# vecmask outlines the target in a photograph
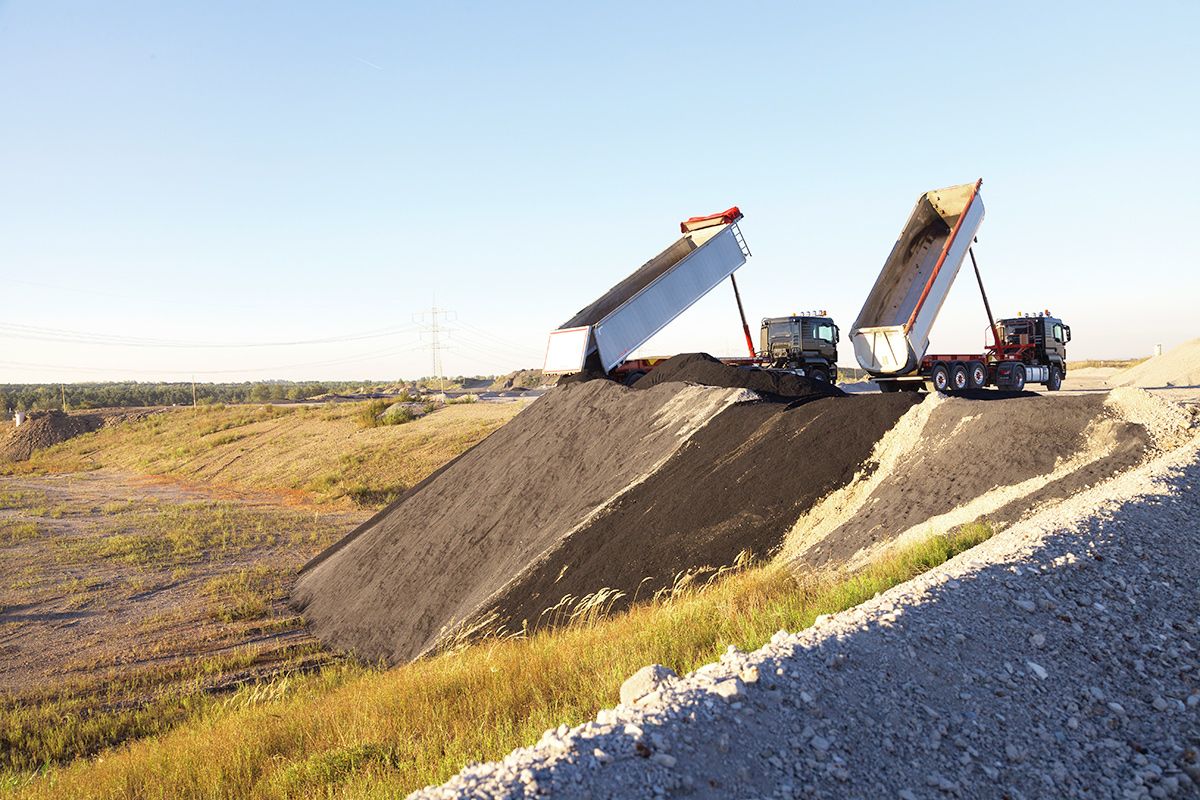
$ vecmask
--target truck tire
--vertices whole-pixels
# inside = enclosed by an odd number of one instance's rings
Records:
[[[895,393],[900,391],[901,387],[896,381],[877,381],[877,385],[882,393]]]
[[[934,365],[930,373],[930,382],[935,390],[940,393],[948,393],[951,386],[951,380],[949,370],[945,364],[940,362]]]
[[[1049,368],[1049,375],[1046,386],[1047,391],[1054,392],[1059,391],[1061,387],[1063,378],[1062,373],[1056,365]]]
[[[808,371],[808,375],[813,381],[821,383],[830,383],[830,377],[827,371],[821,368],[815,368]]]
[[[959,392],[969,388],[969,376],[966,366],[961,363],[954,363],[950,370],[950,384],[954,392]]]
[[[1009,388],[1013,391],[1023,391],[1026,386],[1026,371],[1023,364],[1016,364],[1012,371]]]
[[[627,374],[624,380],[624,385],[631,388],[636,382],[646,375],[646,372],[640,371],[634,371]]]
[[[980,361],[973,361],[968,364],[967,370],[969,387],[972,389],[982,389],[988,384],[988,371],[986,366]]]

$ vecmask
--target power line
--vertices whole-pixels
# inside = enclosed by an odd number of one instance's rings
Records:
[[[0,323],[0,336],[23,339],[54,342],[129,347],[205,349],[286,347],[358,341],[402,335],[416,330],[415,326],[398,326],[357,333],[310,339],[257,342],[191,342],[85,332],[8,323]]]

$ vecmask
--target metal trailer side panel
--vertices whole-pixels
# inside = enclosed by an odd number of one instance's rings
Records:
[[[984,206],[976,184],[964,184],[926,193],[918,201],[877,279],[851,331],[851,339],[857,360],[864,369],[875,375],[902,375],[917,370],[929,344],[929,334],[984,216]]]
[[[631,353],[745,263],[748,256],[735,223],[688,234],[700,245],[593,326],[593,338],[599,350],[602,366],[607,371],[619,364]]]

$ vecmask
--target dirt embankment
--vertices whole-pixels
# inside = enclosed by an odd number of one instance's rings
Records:
[[[388,512],[371,521],[349,541],[302,575],[293,596],[319,637],[331,644],[350,649],[369,659],[406,660],[424,652],[473,623],[492,605],[491,598],[528,564],[653,471],[726,406],[751,395],[739,389],[670,386],[638,393],[609,381],[593,381],[557,390],[538,401]]]
[[[495,598],[496,615],[514,629],[549,623],[542,613],[566,596],[582,598],[607,588],[625,593],[610,605],[616,609],[670,586],[683,575],[709,572],[735,562],[742,551],[759,558],[774,555],[794,521],[825,495],[850,481],[863,467],[876,441],[920,398],[908,393],[841,398],[827,397],[800,404],[761,402],[730,406],[692,437],[664,466],[532,564]]]
[[[859,472],[876,439],[915,401],[909,397],[842,399],[837,388],[789,375],[779,376],[728,367],[704,355],[669,360],[633,390],[606,379],[563,383],[481,444],[309,565],[293,596],[321,639],[370,659],[405,660],[483,630],[513,629],[545,623],[543,613],[568,595],[578,598],[604,588],[624,593],[623,600],[670,585],[678,573],[730,564],[743,549],[761,555],[775,551],[795,517],[816,499]],[[768,390],[763,397],[745,387]]]

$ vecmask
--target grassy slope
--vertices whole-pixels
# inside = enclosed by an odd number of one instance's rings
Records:
[[[686,593],[662,603],[642,605],[612,618],[594,618],[528,638],[486,642],[451,654],[386,671],[343,666],[312,676],[288,678],[243,690],[220,705],[210,705],[176,730],[36,778],[9,775],[6,781],[13,796],[33,798],[133,797],[393,797],[428,783],[444,780],[469,760],[497,758],[513,748],[535,741],[544,729],[591,718],[599,708],[615,704],[620,682],[643,664],[659,662],[683,672],[715,659],[730,643],[745,649],[761,646],[776,630],[805,628],[819,615],[853,606],[985,539],[992,532],[985,526],[972,526],[950,537],[938,536],[890,557],[849,578],[796,581],[778,567],[758,567],[736,573],[703,590]]]
[[[67,471],[91,467],[110,467],[134,472],[170,476],[193,484],[291,492],[299,498],[328,502],[345,498],[363,505],[381,505],[469,448],[518,413],[523,403],[452,405],[406,425],[361,428],[355,417],[363,403],[316,406],[239,406],[172,409],[137,423],[121,425],[88,434],[36,454],[30,462],[9,469]]]

